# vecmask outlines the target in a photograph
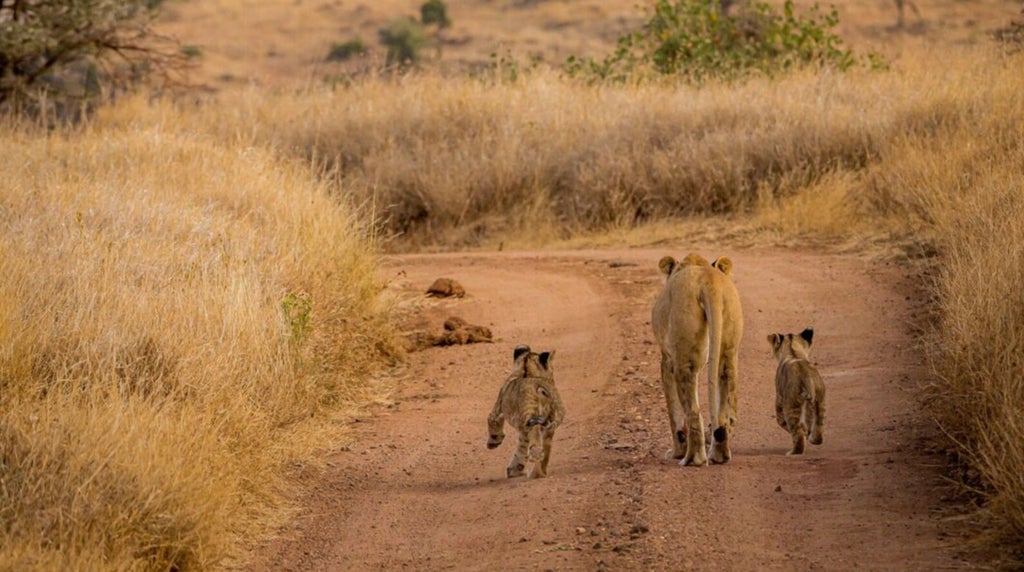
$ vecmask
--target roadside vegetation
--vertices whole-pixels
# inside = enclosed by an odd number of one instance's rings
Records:
[[[884,249],[888,258],[930,278],[921,287],[934,312],[921,337],[935,374],[925,393],[929,409],[951,442],[1003,540],[1013,547],[1024,540],[1024,233],[1020,212],[1024,182],[1024,54],[985,47],[949,49],[941,57],[906,56],[888,66],[847,65],[854,56],[826,38],[842,65],[813,56],[778,68],[682,81],[597,81],[593,74],[517,64],[511,57],[474,76],[431,72],[371,75],[293,93],[251,89],[177,102],[126,96],[74,126],[40,126],[37,120],[6,117],[0,128],[0,422],[0,569],[208,569],[237,564],[245,541],[265,533],[286,515],[289,475],[312,462],[318,449],[344,440],[344,420],[353,407],[381,398],[384,391],[371,375],[396,356],[389,343],[388,313],[375,278],[375,252],[530,246],[711,216],[762,242],[812,241],[856,249]]]
[[[224,142],[173,127],[179,112],[127,103],[84,126],[41,133],[35,126],[8,120],[0,124],[0,294],[0,570],[208,570],[237,559],[243,541],[265,533],[281,520],[288,487],[286,475],[314,459],[313,451],[343,442],[345,413],[383,393],[368,376],[379,368],[387,350],[387,325],[378,307],[373,248],[357,211],[340,204],[303,166],[242,142]]]

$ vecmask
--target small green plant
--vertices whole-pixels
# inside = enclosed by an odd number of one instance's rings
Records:
[[[675,76],[697,83],[710,79],[735,79],[753,73],[771,74],[806,65],[820,65],[845,70],[857,63],[853,55],[833,31],[838,23],[838,13],[833,9],[823,14],[816,4],[803,17],[797,14],[792,0],[786,0],[780,13],[773,5],[763,2],[738,3],[726,13],[720,0],[655,0],[649,18],[640,30],[620,37],[614,52],[602,60],[569,58],[565,68],[570,75],[596,80],[624,81],[652,76]]]
[[[194,45],[185,45],[181,47],[180,51],[182,55],[189,59],[195,59],[201,57],[203,53],[203,51],[201,47]]]
[[[281,306],[284,317],[290,328],[291,339],[296,343],[300,343],[305,339],[309,332],[311,326],[310,322],[312,311],[312,300],[308,293],[302,292],[290,292],[282,299]]]
[[[490,61],[487,68],[488,78],[493,80],[498,83],[515,83],[525,74],[536,71],[542,59],[540,55],[534,54],[530,54],[526,62],[522,62],[514,55],[509,50],[502,55],[497,52],[490,53]]]
[[[426,26],[433,25],[437,25],[439,29],[444,29],[450,27],[451,22],[447,14],[447,7],[443,0],[427,0],[420,8],[422,24]]]
[[[333,43],[327,56],[327,61],[346,61],[356,56],[366,55],[367,48],[361,39],[357,38],[345,42],[337,43]]]
[[[420,51],[429,43],[423,24],[411,18],[399,18],[391,21],[387,27],[379,31],[379,38],[381,42],[387,49],[386,62],[388,66],[396,65],[402,67],[418,64],[420,57]]]

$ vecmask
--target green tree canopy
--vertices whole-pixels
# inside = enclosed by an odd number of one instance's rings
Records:
[[[19,95],[31,95],[41,92],[71,97],[95,94],[104,83],[114,86],[130,84],[154,73],[168,73],[186,59],[172,47],[171,42],[152,33],[148,25],[157,2],[153,0],[0,0],[0,105]]]

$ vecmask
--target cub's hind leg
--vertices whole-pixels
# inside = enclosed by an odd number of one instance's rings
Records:
[[[788,406],[785,410],[785,419],[787,428],[791,435],[793,444],[791,450],[787,452],[787,455],[798,455],[803,454],[806,446],[806,426],[804,422],[804,406],[803,404],[795,406]]]
[[[811,411],[811,422],[809,442],[816,445],[823,444],[823,435],[824,413],[825,408],[823,399],[820,398],[808,406]]]
[[[554,431],[549,429],[544,432],[543,443],[543,451],[541,460],[537,465],[539,468],[539,473],[535,476],[546,476],[551,453]]]
[[[520,433],[519,443],[517,449],[513,454],[509,463],[506,469],[506,478],[512,478],[525,475],[525,462],[527,458],[529,439],[527,434]]]
[[[527,474],[528,479],[546,477],[546,472],[547,456],[550,450],[550,445],[546,438],[546,431],[543,425],[539,423],[530,427],[529,432],[527,459],[531,466]]]
[[[785,416],[784,411],[783,399],[781,395],[776,398],[775,407],[775,415],[777,423],[782,429],[787,429],[787,425]]]

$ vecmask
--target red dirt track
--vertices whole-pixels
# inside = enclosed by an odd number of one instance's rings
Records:
[[[660,354],[650,329],[650,309],[661,284],[656,265],[662,255],[685,256],[681,248],[606,251],[413,255],[386,258],[381,273],[393,288],[416,296],[438,277],[454,278],[466,288],[466,298],[424,301],[421,317],[437,328],[451,314],[492,329],[496,343],[433,348],[413,353],[393,406],[359,422],[354,445],[330,454],[328,470],[313,483],[297,520],[254,556],[254,570],[928,570],[976,568],[961,558],[953,525],[942,518],[942,457],[925,452],[929,430],[913,394],[926,372],[909,333],[916,309],[903,293],[910,290],[900,269],[862,258],[778,250],[697,251],[707,258],[730,255],[746,321],[740,356],[739,415],[729,464],[691,468],[663,458],[671,440],[660,380]],[[554,375],[568,412],[555,438],[548,479],[504,479],[504,468],[517,441],[513,430],[499,449],[486,450],[486,417],[512,362],[512,349],[523,342],[538,351],[555,349]],[[798,332],[807,325],[816,328],[812,355],[828,386],[824,443],[800,457],[785,457],[791,439],[774,421],[774,362],[765,336],[774,332]],[[700,383],[701,401],[706,410],[705,382]]]

